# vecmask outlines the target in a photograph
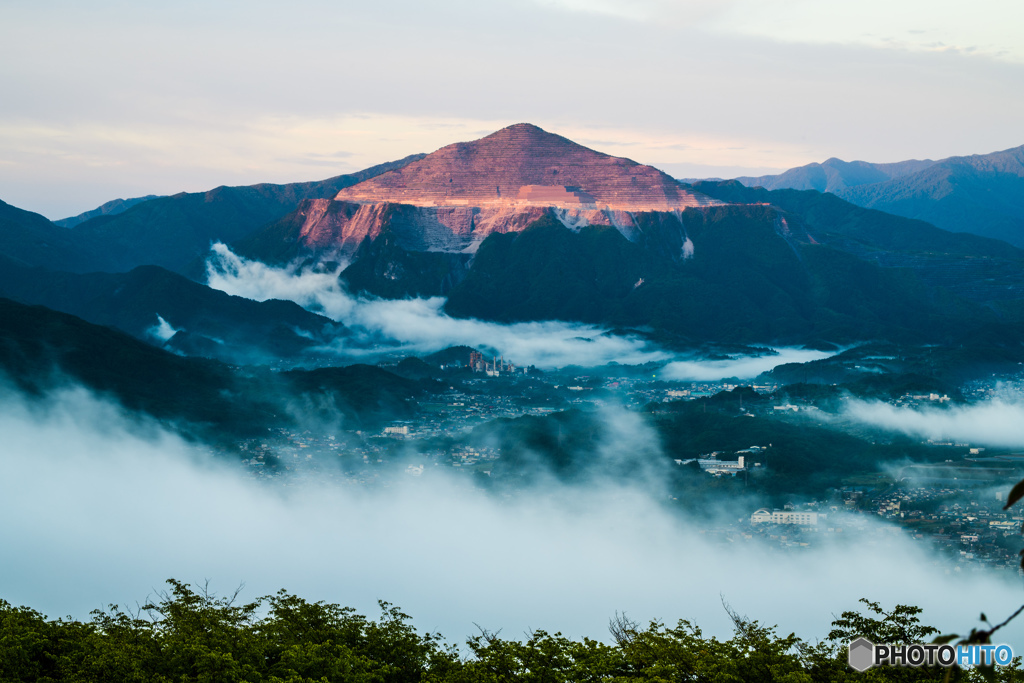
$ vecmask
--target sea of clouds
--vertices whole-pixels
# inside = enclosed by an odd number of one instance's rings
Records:
[[[1021,597],[1019,582],[987,573],[952,575],[921,545],[878,527],[867,543],[827,542],[787,554],[757,543],[721,544],[701,532],[707,521],[693,521],[664,507],[657,487],[597,479],[584,486],[561,486],[553,482],[507,500],[470,487],[465,479],[432,471],[376,490],[289,478],[262,484],[153,424],[142,422],[80,389],[65,389],[40,403],[6,390],[0,400],[0,431],[4,436],[0,490],[0,582],[4,600],[37,608],[53,617],[68,614],[81,618],[110,602],[128,606],[146,600],[169,576],[197,584],[209,579],[213,589],[226,594],[244,582],[243,600],[285,588],[309,599],[338,602],[374,615],[377,598],[398,604],[420,629],[438,630],[456,643],[476,631],[475,623],[513,638],[533,627],[605,639],[608,619],[618,610],[639,621],[691,619],[709,633],[728,637],[731,624],[720,603],[723,598],[742,614],[812,640],[824,637],[835,614],[858,607],[857,598],[921,606],[927,623],[959,633],[975,624],[979,612],[1000,616]],[[613,427],[600,457],[612,458],[629,442],[656,457],[656,438],[643,421],[625,415]],[[1024,625],[1013,625],[1003,639],[1024,648]],[[723,514],[739,518],[753,511],[742,506]]]

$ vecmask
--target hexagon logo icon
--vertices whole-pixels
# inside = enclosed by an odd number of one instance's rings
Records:
[[[862,672],[872,667],[874,663],[874,658],[873,653],[874,647],[873,643],[862,637],[850,642],[849,647],[848,663],[850,667],[859,672]]]

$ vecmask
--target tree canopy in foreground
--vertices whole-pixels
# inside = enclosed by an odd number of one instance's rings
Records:
[[[114,606],[93,613],[91,620],[49,619],[35,610],[0,601],[0,681],[232,681],[401,683],[414,682],[468,682],[709,681],[783,681],[790,683],[855,680],[908,681],[949,680],[1024,680],[1019,657],[1010,667],[987,671],[881,667],[859,675],[847,666],[847,642],[861,635],[877,643],[911,643],[929,641],[938,631],[919,622],[917,607],[898,606],[886,613],[879,604],[866,601],[867,614],[844,612],[824,639],[814,644],[730,612],[735,629],[727,641],[705,636],[698,626],[682,619],[672,627],[656,621],[644,627],[618,614],[610,622],[611,639],[606,643],[586,638],[577,640],[539,630],[527,633],[521,641],[485,631],[468,639],[465,652],[434,634],[418,634],[409,617],[391,604],[380,602],[381,614],[375,621],[339,605],[307,601],[284,591],[247,603],[170,579],[169,589],[134,612]]]

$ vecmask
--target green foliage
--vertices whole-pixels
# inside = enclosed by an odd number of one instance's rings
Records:
[[[860,602],[867,606],[870,615],[863,615],[857,612],[849,611],[843,612],[838,620],[833,622],[833,629],[828,636],[828,641],[845,643],[858,637],[864,637],[873,642],[892,644],[908,644],[926,642],[925,639],[939,631],[935,628],[921,624],[918,615],[923,611],[916,607],[899,605],[890,612],[885,612],[879,603],[861,598]]]
[[[93,613],[91,621],[51,620],[28,608],[15,608],[0,599],[0,681],[139,682],[221,682],[470,683],[707,682],[804,683],[853,680],[898,681],[942,680],[941,669],[880,667],[858,675],[846,666],[846,642],[863,634],[876,642],[904,643],[921,642],[936,631],[919,623],[917,608],[899,605],[889,612],[865,599],[870,615],[844,611],[825,641],[812,645],[793,634],[781,635],[775,629],[727,610],[735,623],[731,638],[706,637],[698,626],[682,619],[673,627],[654,620],[644,628],[620,614],[610,622],[611,642],[570,638],[543,630],[530,631],[521,642],[484,631],[468,639],[465,654],[433,634],[418,634],[408,616],[384,601],[379,619],[372,620],[340,605],[308,601],[283,591],[247,604],[237,602],[237,595],[221,597],[172,579],[168,589],[134,614],[115,607]],[[995,673],[999,680],[1020,680],[1020,661]],[[954,680],[978,680],[979,672],[954,671]]]

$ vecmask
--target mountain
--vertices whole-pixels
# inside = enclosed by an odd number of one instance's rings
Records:
[[[148,196],[126,199],[117,199],[106,202],[95,209],[84,212],[76,216],[66,218],[53,221],[54,224],[65,228],[72,228],[92,218],[99,216],[110,216],[120,214],[139,203],[153,199],[159,198],[159,195],[146,195]]]
[[[266,184],[238,187],[219,187],[204,193],[185,193],[140,202],[119,213],[92,217],[69,230],[50,222],[43,217],[0,202],[0,254],[25,264],[81,273],[98,271],[125,272],[141,265],[157,265],[176,271],[201,276],[203,269],[195,263],[206,254],[212,242],[237,240],[293,211],[304,199],[333,196],[342,188],[419,159],[423,155],[413,155],[404,159],[321,181],[280,185]]]
[[[476,141],[452,144],[415,161],[339,191],[333,201],[321,199],[304,202],[296,211],[236,245],[241,254],[267,262],[285,262],[295,258],[350,258],[368,241],[387,234],[394,244],[407,251],[472,255],[489,234],[520,231],[551,211],[567,224],[611,224],[628,233],[632,228],[630,212],[659,210],[670,211],[719,203],[694,191],[655,168],[597,152],[529,124],[515,124]]]
[[[287,196],[297,208],[231,243],[240,255],[266,262],[347,263],[340,276],[351,291],[383,297],[446,296],[449,315],[504,322],[561,319],[643,331],[667,343],[771,343],[848,342],[882,338],[903,342],[949,342],[968,331],[1000,324],[1014,330],[1024,321],[1024,251],[1000,241],[942,230],[927,223],[855,206],[829,193],[752,189],[734,181],[685,185],[657,170],[588,149],[528,124],[516,124],[476,141],[451,145],[423,157],[411,158],[324,197],[329,184],[219,189],[208,194],[149,200],[113,217],[95,218],[64,234],[90,236],[98,229],[170,205],[183,210],[203,198],[205,220],[240,203],[248,208]],[[298,321],[295,310],[246,309],[190,290],[166,270],[143,267],[123,277],[11,273],[3,290],[26,301],[45,302],[140,335],[171,334],[172,347],[188,353],[223,357],[217,344],[255,342],[277,354],[298,353],[342,331]],[[940,166],[919,169],[910,164],[872,170],[861,166],[843,171],[849,183],[882,172],[905,179]],[[207,301],[207,313],[187,319],[173,303]],[[158,314],[167,323],[154,332]],[[231,233],[228,219],[218,235]]]
[[[1024,251],[998,240],[945,231],[927,223],[858,207],[829,193],[750,189],[735,181],[684,185],[653,169],[595,152],[528,124],[517,124],[474,142],[453,144],[406,166],[341,190],[335,198],[304,201],[295,212],[234,245],[241,255],[272,263],[349,261],[341,276],[350,290],[389,298],[442,295],[449,315],[505,322],[558,319],[645,330],[667,342],[799,343],[818,340],[849,341],[877,338],[911,341],[950,340],[968,329],[995,323],[1018,325],[1024,318]],[[874,167],[835,164],[849,183],[883,177],[912,177],[931,161]]]
[[[938,163],[932,160],[910,160],[901,162],[876,164],[862,161],[847,162],[833,157],[821,163],[813,163],[787,170],[781,174],[755,177],[740,177],[735,179],[747,187],[762,187],[769,190],[785,189],[812,190],[836,194],[849,188],[861,185],[877,183],[914,174]]]
[[[428,381],[412,382],[376,367],[362,365],[276,373],[252,367],[243,373],[214,360],[183,357],[143,342],[120,331],[40,306],[29,306],[0,297],[0,380],[12,382],[19,389],[35,397],[59,387],[77,384],[117,402],[133,411],[139,411],[166,422],[167,426],[191,436],[230,443],[236,435],[265,435],[271,427],[294,427],[309,419],[344,421],[347,428],[378,427],[381,422],[414,414],[417,407],[410,399],[436,387]]]
[[[249,398],[235,376],[226,366],[213,361],[181,357],[145,343],[112,328],[95,325],[76,317],[38,306],[28,306],[0,297],[0,375],[5,375],[21,389],[37,395],[71,381],[115,400],[131,410],[141,411],[160,419],[189,422],[202,432],[201,425],[215,425],[220,429],[236,432],[258,429],[265,434],[266,425],[278,423],[269,407]]]
[[[212,289],[157,266],[141,266],[127,273],[97,273],[81,274],[26,267],[0,257],[0,295],[27,304],[36,304],[77,316],[95,324],[112,326],[139,339],[185,354],[212,357],[232,362],[266,362],[272,359],[297,357],[343,333],[343,328],[327,318],[308,312],[292,302],[272,300],[257,302]]]
[[[704,181],[694,185],[700,190],[723,201],[739,203],[768,203],[787,212],[789,222],[807,232],[809,239],[883,267],[911,270],[925,284],[947,288],[964,298],[998,308],[1024,298],[1024,251],[1005,242],[966,233],[951,233],[924,222],[856,206],[833,195],[812,191],[780,190],[770,191],[759,188],[748,188],[735,181]]]
[[[399,161],[378,165],[357,173],[342,175],[322,181],[281,185],[267,184],[239,187],[219,187],[204,193],[184,193],[139,204],[118,215],[97,217],[83,223],[75,229],[88,244],[99,247],[108,255],[104,270],[125,271],[139,265],[158,265],[181,272],[196,258],[204,255],[213,241],[235,241],[292,211],[304,199],[332,196],[340,189],[418,159],[421,155],[413,155]]]
[[[929,287],[908,270],[881,267],[834,248],[813,242],[796,221],[772,206],[717,206],[675,214],[653,212],[637,216],[641,237],[632,243],[613,228],[591,225],[573,233],[555,220],[539,221],[521,233],[491,236],[480,248],[465,279],[451,291],[445,310],[453,316],[512,322],[549,319],[573,320],[618,327],[654,329],[656,338],[691,343],[706,341],[797,344],[819,339],[842,341],[888,337],[905,340],[947,339],[962,325],[975,325],[992,316],[943,288]],[[682,234],[690,248],[676,250]]]
[[[482,206],[513,203],[545,205],[549,203],[588,204],[623,210],[675,209],[712,203],[707,198],[688,190],[665,173],[629,160],[600,153],[526,123],[507,127],[479,140],[449,145],[415,162],[340,191],[334,199],[364,202],[384,202],[431,206]]]
[[[892,164],[870,164],[866,162],[845,162],[835,159],[790,170],[777,176],[737,179],[747,186],[761,186],[767,189],[813,189],[834,194],[859,206],[926,221],[949,231],[971,233],[1003,240],[1024,248],[1024,146],[989,154],[947,158],[939,161],[909,161]]]
[[[102,262],[102,255],[70,230],[57,226],[41,215],[21,209],[0,201],[0,255],[5,256],[15,262],[27,265],[43,265],[60,270],[73,270],[90,261]]]

